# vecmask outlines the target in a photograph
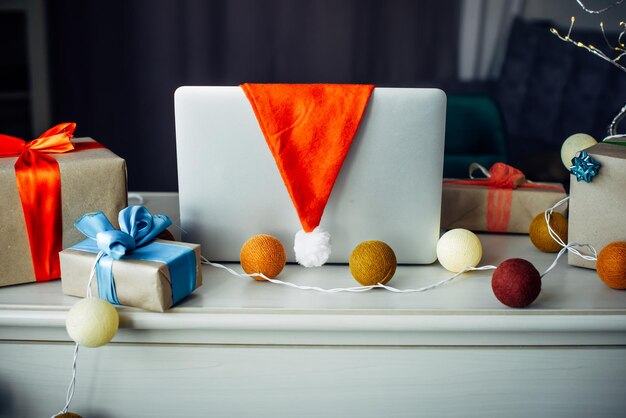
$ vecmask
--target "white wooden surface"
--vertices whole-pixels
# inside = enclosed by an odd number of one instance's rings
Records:
[[[623,371],[624,351],[616,348],[468,348],[414,347],[410,348],[348,347],[170,345],[132,345],[112,344],[99,349],[80,351],[77,393],[72,408],[86,418],[141,417],[271,417],[279,418],[348,417],[360,418],[423,417],[616,417],[623,416],[626,388]],[[64,396],[72,348],[69,344],[0,344],[0,354],[3,358],[0,379],[0,417],[45,417],[60,407]]]
[[[626,408],[626,292],[608,289],[591,271],[567,266],[565,260],[544,280],[542,294],[531,308],[519,310],[502,307],[490,291],[490,272],[471,273],[445,287],[425,293],[395,294],[378,290],[360,294],[316,294],[233,277],[222,271],[205,266],[205,285],[176,308],[161,314],[120,307],[121,330],[111,344],[98,349],[80,349],[78,387],[72,409],[86,417],[295,417],[438,417],[442,416],[485,417],[622,417]],[[73,348],[64,329],[65,313],[77,299],[60,294],[60,282],[14,286],[0,289],[0,417],[46,417],[61,407],[69,377]],[[497,264],[510,256],[530,259],[541,271],[550,264],[553,256],[537,252],[525,236],[481,235],[485,255],[484,264]],[[327,266],[314,270],[288,265],[281,279],[332,288],[355,285],[346,266]],[[400,288],[424,286],[449,275],[440,266],[402,266],[390,284]],[[175,217],[175,196],[146,195],[146,204]]]

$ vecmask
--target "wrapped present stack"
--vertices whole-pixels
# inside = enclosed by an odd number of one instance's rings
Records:
[[[51,128],[35,140],[28,142],[6,135],[0,135],[0,186],[4,192],[0,207],[3,215],[0,219],[0,286],[32,282],[42,282],[63,277],[62,288],[66,294],[85,298],[91,271],[95,266],[96,277],[92,293],[112,303],[133,306],[155,311],[164,311],[187,296],[203,283],[200,268],[200,246],[156,239],[172,222],[164,215],[152,215],[143,207],[127,207],[127,178],[125,161],[89,137],[73,139],[75,123],[64,123]]]

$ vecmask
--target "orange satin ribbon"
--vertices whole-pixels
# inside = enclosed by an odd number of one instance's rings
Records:
[[[444,180],[444,184],[475,185],[488,187],[486,220],[487,230],[493,232],[507,232],[510,219],[512,202],[512,194],[514,189],[519,188],[548,189],[560,191],[564,191],[563,186],[535,183],[528,181],[522,171],[506,164],[499,162],[493,165],[489,170],[487,178],[464,180]],[[483,166],[479,166],[484,171]]]
[[[63,123],[53,127],[34,140],[27,142],[19,138],[0,134],[0,158],[18,157],[14,165],[17,185],[26,225],[36,281],[46,281],[60,277],[60,265],[58,253],[62,250],[62,216],[60,172],[57,161],[47,154],[56,154],[104,147],[97,142],[79,143],[71,143],[76,123]]]

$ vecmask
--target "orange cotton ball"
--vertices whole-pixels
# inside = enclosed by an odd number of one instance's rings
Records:
[[[531,240],[535,247],[544,252],[553,253],[558,252],[562,247],[549,235],[544,213],[539,213],[532,221],[529,228],[529,235]],[[567,242],[568,236],[568,225],[567,220],[561,213],[553,212],[550,219],[550,225],[554,232],[565,242]]]
[[[626,242],[613,242],[604,247],[601,251],[598,256],[596,269],[599,277],[606,285],[614,289],[626,289]]]
[[[242,247],[240,254],[240,260],[243,270],[248,274],[262,273],[269,278],[273,278],[279,275],[286,263],[286,252],[280,240],[274,236],[261,234],[262,235],[256,235],[247,240]],[[263,278],[254,276],[255,280],[264,280]]]

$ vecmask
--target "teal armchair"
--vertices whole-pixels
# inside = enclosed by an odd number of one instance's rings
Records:
[[[508,162],[508,156],[505,129],[502,114],[496,102],[487,96],[473,95],[449,95],[447,105],[444,164],[444,177],[451,178],[464,178],[468,176],[468,168],[471,163],[476,162],[488,168],[495,162]]]

